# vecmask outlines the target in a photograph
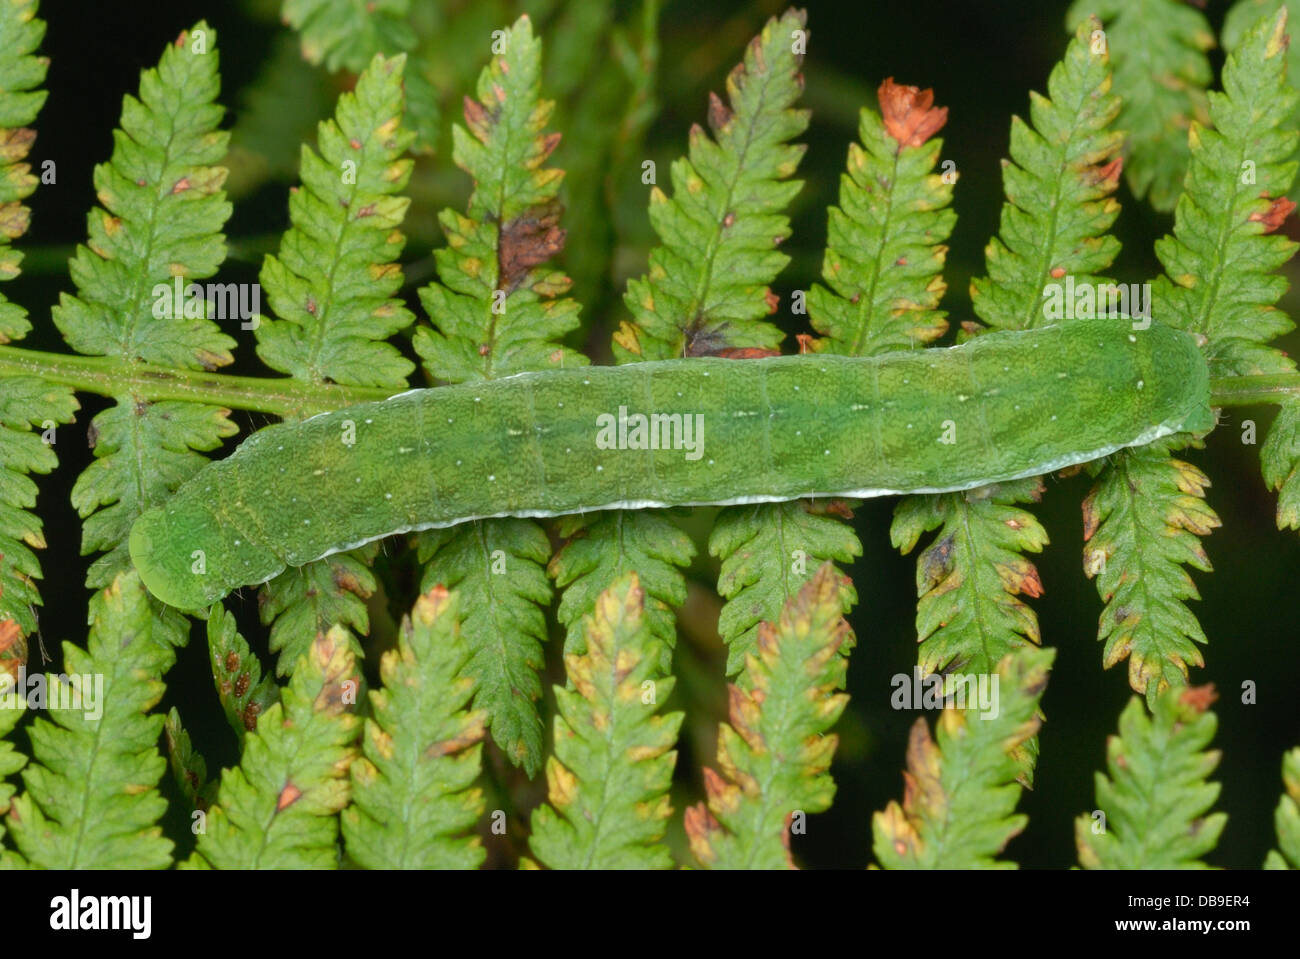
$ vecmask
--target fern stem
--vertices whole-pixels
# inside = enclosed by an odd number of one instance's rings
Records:
[[[1300,373],[1284,373],[1280,374],[1222,377],[1211,379],[1211,405],[1215,407],[1234,407],[1281,403],[1289,398],[1300,399]]]
[[[108,357],[88,357],[37,351],[0,345],[0,376],[35,376],[46,382],[111,397],[131,396],[144,401],[181,400],[287,417],[296,417],[335,409],[362,402],[387,399],[393,390],[326,384],[313,384],[289,378],[248,377],[202,371],[189,371]]]

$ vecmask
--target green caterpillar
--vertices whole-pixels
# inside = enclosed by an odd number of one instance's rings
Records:
[[[498,516],[550,516],[591,510],[778,501],[810,496],[869,496],[961,490],[1044,473],[1181,431],[1204,432],[1213,427],[1207,365],[1190,334],[1155,324],[1137,331],[1127,319],[1080,320],[1031,331],[989,333],[958,347],[895,352],[869,358],[811,355],[745,360],[701,358],[521,374],[497,381],[424,389],[260,430],[228,457],[200,469],[168,502],[139,516],[130,534],[130,554],[148,588],[162,601],[182,609],[198,609],[240,586],[264,582],[284,570],[397,533]]]

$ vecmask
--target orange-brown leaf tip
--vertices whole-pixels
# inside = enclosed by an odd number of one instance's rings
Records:
[[[1197,712],[1204,712],[1219,698],[1213,683],[1209,683],[1201,686],[1189,686],[1180,694],[1180,702],[1192,708]]]
[[[277,802],[277,811],[283,810],[297,800],[302,794],[301,790],[294,784],[291,781],[286,783],[282,789]]]
[[[878,96],[886,132],[900,144],[900,148],[920,146],[941,129],[946,122],[948,111],[946,107],[933,107],[933,90],[897,84],[889,77],[880,85]]]

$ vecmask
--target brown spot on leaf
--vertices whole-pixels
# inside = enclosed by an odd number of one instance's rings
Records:
[[[240,658],[236,652],[230,650],[225,657],[225,667],[227,671],[233,673],[239,668],[240,662]]]
[[[560,211],[558,205],[547,205],[517,217],[502,226],[498,242],[499,288],[509,293],[518,288],[530,270],[558,254],[564,247],[566,232],[558,226]]]
[[[1058,267],[1051,268],[1050,274],[1053,279],[1060,279],[1066,275],[1066,271],[1064,267]]]
[[[478,352],[480,356],[487,356],[491,351],[491,346],[487,343],[482,343],[478,348]]]
[[[247,692],[250,682],[249,673],[245,672],[239,675],[234,685],[234,693],[237,698],[242,698]]]
[[[1123,167],[1123,160],[1122,156],[1117,156],[1107,164],[1093,168],[1093,175],[1097,184],[1104,184],[1109,190],[1117,187]]]
[[[93,450],[96,446],[99,433],[99,429],[92,420],[87,429],[87,440],[88,448]]]
[[[352,149],[357,150],[361,149],[362,145],[361,141],[354,137],[349,139],[349,144]]]
[[[780,297],[769,288],[765,294],[764,298],[767,305],[769,314],[776,312],[780,304]]]
[[[732,112],[714,92],[710,91],[709,96],[708,119],[710,127],[716,134],[726,127],[733,117]]]
[[[1264,232],[1273,232],[1280,228],[1283,222],[1296,209],[1296,203],[1284,197],[1273,200],[1267,211],[1252,213],[1248,219],[1253,222],[1262,222],[1265,227]]]
[[[281,792],[277,801],[277,811],[281,811],[297,800],[302,794],[301,790],[291,782],[287,782]]]
[[[245,708],[242,713],[241,718],[244,726],[247,731],[252,732],[256,730],[256,722],[261,710],[259,703],[251,702]]]
[[[948,112],[947,107],[937,108],[933,106],[933,90],[896,84],[891,76],[885,80],[878,89],[878,97],[886,132],[899,143],[900,149],[920,146],[946,124]]]
[[[188,177],[181,177],[173,186],[170,192],[174,195],[181,193],[189,189],[191,185]]]

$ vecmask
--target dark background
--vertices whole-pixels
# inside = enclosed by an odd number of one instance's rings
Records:
[[[1045,91],[1048,73],[1066,47],[1065,2],[908,3],[810,3],[806,104],[815,111],[800,176],[807,182],[793,209],[794,236],[782,247],[795,258],[775,287],[784,300],[816,279],[825,238],[825,207],[833,202],[859,105],[875,105],[875,88],[883,77],[935,89],[936,103],[950,107],[943,154],[961,170],[954,203],[959,218],[948,258],[946,308],[954,322],[970,316],[967,281],[983,272],[983,246],[999,224],[1000,174],[1012,113],[1026,114],[1029,89]],[[1239,443],[1241,418],[1255,418],[1262,437],[1273,412],[1232,410],[1205,450],[1187,454],[1214,480],[1208,499],[1224,523],[1206,542],[1216,572],[1194,575],[1204,600],[1192,606],[1210,640],[1193,681],[1219,687],[1220,808],[1230,817],[1211,864],[1255,868],[1274,843],[1272,815],[1280,794],[1280,756],[1299,742],[1296,589],[1300,536],[1274,528],[1274,499],[1259,479],[1257,450]],[[33,161],[56,160],[58,183],[36,191],[23,275],[5,293],[29,308],[36,329],[25,345],[66,351],[47,316],[60,291],[72,289],[63,267],[72,245],[85,239],[85,215],[94,203],[91,168],[108,158],[124,92],[137,90],[139,69],[155,64],[163,45],[202,17],[218,29],[227,127],[238,121],[242,89],[252,82],[284,29],[264,17],[276,4],[186,0],[162,4],[43,2],[40,14],[50,25],[42,51],[53,60]],[[1047,593],[1035,602],[1045,642],[1059,651],[1047,693],[1036,784],[1020,801],[1031,822],[1006,853],[1025,867],[1063,867],[1075,863],[1072,819],[1095,808],[1093,772],[1103,768],[1105,741],[1129,696],[1125,665],[1103,672],[1096,628],[1102,602],[1083,573],[1079,504],[1087,489],[1087,478],[1049,479],[1045,502],[1035,509],[1052,541],[1038,562]],[[894,500],[869,501],[856,513],[866,555],[849,570],[860,596],[851,620],[858,637],[849,672],[850,702],[833,771],[839,789],[833,810],[814,818],[795,848],[805,866],[864,867],[871,859],[870,814],[901,795],[906,732],[918,714],[889,709],[890,679],[915,663],[915,562],[891,549],[887,532]],[[666,174],[666,161],[684,152],[688,126],[704,118],[708,89],[719,90],[747,40],[781,4],[679,2],[668,3],[661,20],[660,112],[644,148]],[[701,797],[699,766],[713,761],[713,732],[724,707],[721,648],[714,631],[716,565],[703,546],[711,513],[702,510],[686,521],[700,543],[678,648],[684,683],[672,706],[688,709],[673,805],[679,809]],[[87,599],[78,519],[67,501],[72,484],[91,458],[83,430],[107,400],[83,394],[73,441],[59,443],[60,469],[39,481],[49,549],[44,554],[42,637],[57,669],[60,641],[84,642]],[[176,705],[213,771],[238,759],[212,689],[201,628],[170,675],[165,706]],[[258,242],[286,225],[286,180],[272,178],[239,196],[227,232],[234,240],[248,236],[254,253],[226,265],[220,280],[255,280]],[[1124,209],[1114,231],[1125,246],[1111,275],[1121,282],[1142,282],[1160,270],[1150,244],[1172,227],[1172,219],[1133,199],[1124,185],[1118,195]],[[416,178],[429,175],[431,201],[412,206],[406,261],[423,261],[440,238],[432,215],[441,204],[462,206],[470,184],[444,153],[418,160]],[[648,234],[643,217],[621,237],[614,277],[586,303],[593,353],[606,362],[608,334],[626,313],[616,297],[628,272],[642,273]],[[249,590],[239,608],[244,634],[271,664]],[[240,341],[235,372],[262,373],[248,333],[228,330]],[[525,812],[540,793],[497,768]],[[190,840],[182,816],[167,825],[183,851]],[[1258,684],[1258,705],[1240,704],[1241,683]],[[547,651],[551,683],[560,678],[558,641]],[[1217,32],[1227,4],[1211,3],[1206,12]],[[803,331],[803,317],[783,317],[790,331]],[[243,427],[263,426],[267,417],[244,417]],[[406,292],[417,315],[424,318],[410,284]],[[396,611],[410,599],[401,595],[386,601]],[[548,50],[553,37],[539,17]],[[1211,52],[1216,77],[1223,57]],[[552,162],[565,165],[563,145]]]

